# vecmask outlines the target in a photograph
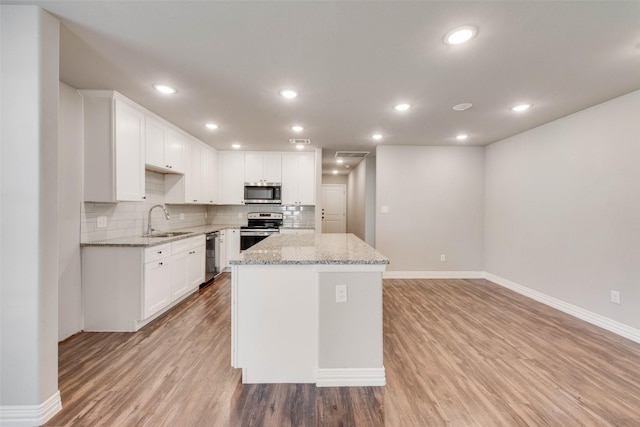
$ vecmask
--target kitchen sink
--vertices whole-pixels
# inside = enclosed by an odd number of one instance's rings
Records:
[[[143,235],[143,237],[152,238],[164,238],[182,236],[182,235],[193,234],[190,232],[163,232],[159,233],[155,233]]]

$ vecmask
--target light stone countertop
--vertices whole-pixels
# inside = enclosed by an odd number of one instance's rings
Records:
[[[390,260],[353,234],[337,234],[328,234],[273,235],[263,240],[228,262],[233,265],[306,265],[329,264],[337,265],[356,264],[388,264]]]
[[[92,242],[81,243],[81,247],[151,247],[176,241],[193,237],[200,235],[225,229],[239,229],[241,225],[226,225],[215,224],[213,225],[207,225],[174,230],[170,230],[170,232],[188,232],[188,234],[170,237],[151,237],[135,236],[123,237]],[[159,234],[164,231],[158,231]]]

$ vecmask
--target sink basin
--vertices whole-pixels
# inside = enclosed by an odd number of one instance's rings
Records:
[[[190,232],[160,232],[162,233],[157,233],[147,234],[142,237],[153,238],[162,238],[175,237],[184,235],[189,234],[193,234]]]

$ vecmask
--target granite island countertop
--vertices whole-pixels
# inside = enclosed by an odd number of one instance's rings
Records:
[[[170,232],[183,232],[188,233],[176,236],[166,237],[154,237],[132,236],[124,237],[81,243],[80,247],[151,247],[172,242],[197,236],[198,235],[209,233],[225,229],[238,229],[242,226],[238,225],[215,224],[172,230]]]
[[[356,264],[388,264],[390,260],[353,234],[335,234],[317,234],[285,235],[275,234],[263,240],[229,261],[233,265],[306,265],[329,264],[337,265]]]

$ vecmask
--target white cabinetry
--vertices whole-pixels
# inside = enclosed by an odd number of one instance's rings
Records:
[[[220,204],[231,205],[240,205],[244,204],[245,157],[244,153],[230,152],[219,152],[219,159],[220,181]]]
[[[171,278],[171,293],[173,299],[178,298],[197,287],[204,282],[205,276],[205,235],[183,240],[172,243],[171,254],[172,265]]]
[[[219,231],[220,245],[218,249],[219,253],[217,255],[220,263],[219,267],[221,272],[229,267],[229,260],[234,258],[240,254],[240,229],[224,229]]]
[[[281,173],[281,167],[282,155],[279,153],[245,153],[244,181],[247,183],[280,183],[282,178]]]
[[[137,201],[143,200],[145,195],[145,114],[142,109],[115,91],[92,91],[80,91],[83,98],[84,126],[84,200],[98,202]]]
[[[286,153],[282,155],[282,205],[315,205],[315,194],[316,190],[315,175],[315,153]]]
[[[145,129],[146,153],[145,162],[146,168],[164,173],[183,173],[183,158],[184,136],[180,133],[170,128],[166,122],[151,116],[147,115],[145,119]]]
[[[212,204],[217,202],[217,153],[214,149],[207,146],[194,139],[185,141],[184,150],[184,176],[174,175],[169,175],[165,176],[165,202],[177,204]]]
[[[83,297],[84,331],[135,331],[178,303],[197,288],[204,281],[205,271],[205,235],[193,237],[147,248],[139,247],[89,246],[83,248],[82,258],[83,266]]]
[[[143,314],[142,318],[148,318],[169,304],[172,299],[171,286],[171,244],[146,249],[144,257],[145,261],[144,268],[144,284],[143,288],[144,302]]]

